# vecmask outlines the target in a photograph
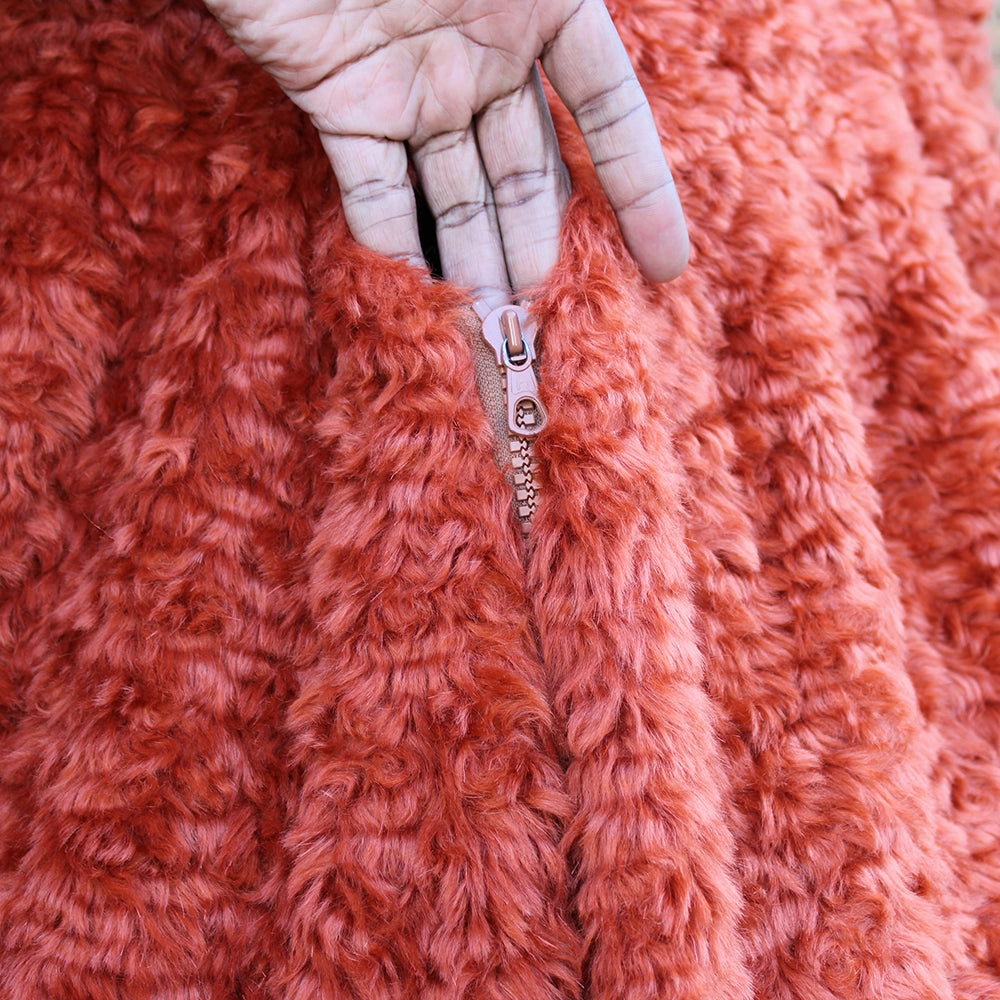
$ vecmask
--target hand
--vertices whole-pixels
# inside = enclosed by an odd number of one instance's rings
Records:
[[[373,250],[422,264],[414,194],[408,175],[408,150],[435,221],[444,276],[492,306],[545,278],[558,257],[560,225],[570,188],[535,61],[540,59],[549,80],[578,123],[629,249],[650,281],[670,280],[687,266],[688,240],[682,212],[647,101],[602,0],[348,0],[207,0],[210,9],[245,52],[268,71],[316,126],[340,187],[347,222],[356,239]]]

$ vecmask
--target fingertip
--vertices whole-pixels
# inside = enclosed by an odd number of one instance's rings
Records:
[[[671,282],[685,272],[690,261],[690,243],[686,228],[673,239],[653,259],[644,259],[645,255],[635,255],[644,278],[654,284]]]
[[[690,242],[686,223],[678,201],[672,196],[658,206],[647,206],[640,210],[619,212],[619,222],[626,245],[638,265],[643,276],[652,283],[666,283],[679,277],[687,268],[690,258]]]

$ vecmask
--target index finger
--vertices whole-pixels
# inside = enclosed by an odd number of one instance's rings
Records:
[[[542,65],[555,90],[574,116],[586,142],[600,182],[614,210],[626,244],[645,276],[652,281],[669,281],[685,269],[689,254],[688,233],[676,188],[664,156],[651,109],[604,3],[599,0],[583,0],[541,56]]]

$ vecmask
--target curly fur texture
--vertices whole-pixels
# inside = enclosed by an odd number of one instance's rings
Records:
[[[538,294],[544,396],[552,419],[537,443],[544,497],[524,553],[475,386],[462,295],[352,244],[321,149],[308,124],[193,1],[10,0],[0,11],[0,889],[0,1000],[750,1000],[998,1000],[1000,996],[1000,326],[1000,154],[989,96],[983,0],[641,0],[612,9],[658,118],[689,216],[695,260],[679,282],[652,290],[628,261],[573,126],[556,111],[574,187],[559,267]]]

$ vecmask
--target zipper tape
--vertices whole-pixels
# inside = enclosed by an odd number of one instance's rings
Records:
[[[547,423],[547,413],[539,395],[536,367],[536,323],[525,308],[511,304],[505,304],[491,311],[477,305],[476,310],[482,324],[473,340],[477,388],[486,413],[495,434],[495,458],[513,488],[513,511],[523,535],[527,537],[539,500],[539,485],[533,439]]]

